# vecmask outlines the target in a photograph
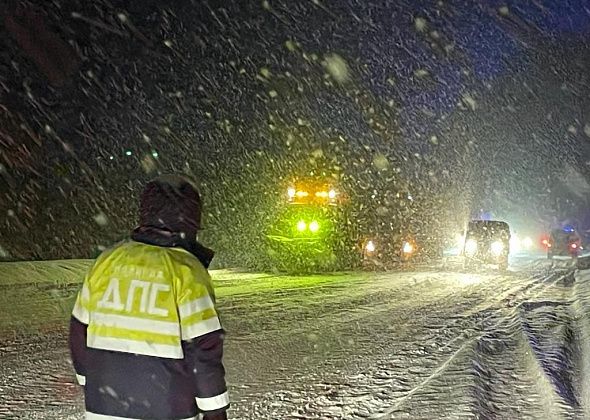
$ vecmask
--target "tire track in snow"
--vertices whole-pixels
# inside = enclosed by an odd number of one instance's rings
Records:
[[[400,408],[404,404],[412,398],[416,394],[422,391],[433,381],[443,375],[459,356],[471,351],[475,343],[481,340],[486,335],[486,331],[473,337],[468,338],[451,356],[440,365],[427,377],[397,400],[396,402],[387,409],[370,417],[372,419],[390,419]],[[522,291],[533,290],[538,291],[531,296],[514,296],[514,293],[510,293],[511,301],[506,303],[516,303],[517,300],[522,300],[522,298],[533,299],[539,296],[547,290],[563,280],[565,276],[562,274],[558,274],[556,279],[552,280],[545,285],[541,285],[538,287],[532,287],[528,284],[520,288]],[[491,328],[498,329],[507,320],[505,315],[491,326]],[[516,306],[510,309],[510,313],[515,317],[518,307]],[[501,300],[496,303],[501,303]]]
[[[439,349],[447,332],[465,329],[465,324],[473,320],[463,316],[461,310],[468,311],[497,290],[512,290],[513,281],[524,281],[518,290],[531,288],[531,283],[542,282],[545,278],[516,276],[489,276],[475,275],[480,281],[460,292],[449,283],[450,279],[457,278],[457,273],[438,273],[446,284],[443,293],[434,293],[426,306],[419,297],[423,291],[413,289],[406,284],[403,290],[412,290],[414,295],[407,298],[393,299],[387,294],[379,298],[381,311],[377,312],[374,304],[368,303],[370,311],[363,308],[361,317],[366,320],[354,329],[355,343],[336,349],[320,349],[321,359],[304,368],[318,373],[308,373],[294,366],[291,382],[305,385],[297,387],[287,383],[279,385],[280,391],[270,391],[264,394],[263,400],[273,401],[280,400],[282,405],[277,406],[263,402],[237,407],[246,418],[260,418],[264,412],[267,418],[345,419],[366,418],[383,406],[383,401],[399,395],[409,392],[421,378],[432,373],[432,369],[439,365],[441,355]],[[338,313],[332,317],[323,318],[320,326],[331,328],[323,332],[320,340],[330,342],[330,336],[339,337],[350,331],[347,314]],[[391,329],[387,331],[387,312],[396,313]],[[442,319],[448,319],[449,304],[460,313],[451,316],[451,321],[445,323]],[[413,363],[416,350],[424,354],[419,361],[420,365]],[[476,334],[476,329],[470,328],[469,334]],[[313,350],[305,349],[304,353],[312,354]],[[400,301],[405,302],[407,306],[400,306]],[[259,415],[250,415],[251,410]],[[369,338],[362,343],[361,338]],[[421,341],[428,342],[421,346]]]

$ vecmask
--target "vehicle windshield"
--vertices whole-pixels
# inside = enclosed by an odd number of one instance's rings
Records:
[[[503,222],[489,221],[477,221],[469,223],[467,235],[471,237],[477,237],[482,239],[497,238],[503,238],[508,239],[510,236],[510,232],[509,228],[507,224]]]

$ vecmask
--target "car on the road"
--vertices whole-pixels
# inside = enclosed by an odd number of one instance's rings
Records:
[[[371,235],[363,241],[362,250],[363,266],[367,268],[390,268],[398,264],[410,262],[419,254],[420,250],[415,238],[410,235],[396,234],[392,232],[388,235]]]
[[[502,270],[508,269],[508,259],[510,251],[510,241],[511,235],[508,223],[496,220],[473,220],[468,223],[466,231],[463,252],[465,259],[465,267],[468,268],[473,266],[478,263],[483,264],[495,264]]]
[[[556,229],[552,230],[548,239],[546,242],[547,252],[547,256],[550,260],[555,256],[568,256],[573,259],[577,259],[583,249],[581,237],[573,227],[567,227],[562,229]]]
[[[418,264],[431,264],[441,261],[443,257],[443,247],[442,242],[436,232],[432,231],[424,233],[420,232],[411,232],[405,231],[393,231],[386,234],[382,233],[379,235],[373,234],[368,236],[362,244],[363,267],[371,269],[380,268],[386,269],[403,266],[409,267]]]

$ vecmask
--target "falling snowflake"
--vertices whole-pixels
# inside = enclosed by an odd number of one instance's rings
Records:
[[[461,99],[464,104],[471,110],[474,111],[477,107],[477,103],[476,101],[470,94],[466,93],[464,93]]]
[[[100,212],[93,217],[94,221],[100,226],[106,226],[108,223],[108,219],[106,215],[102,212]]]
[[[418,78],[423,78],[429,75],[429,73],[427,70],[423,69],[418,69],[414,71],[414,75]]]
[[[148,174],[153,172],[155,171],[157,166],[155,160],[153,159],[158,157],[158,156],[157,152],[154,152],[150,155],[145,155],[141,162],[142,168],[144,172]]]
[[[343,83],[349,80],[349,71],[348,66],[345,60],[340,56],[336,54],[332,54],[325,57],[325,65],[326,69],[331,76],[339,83]]]
[[[285,43],[286,48],[290,51],[292,52],[296,50],[296,43],[291,40],[287,40]]]
[[[5,259],[9,257],[10,256],[9,254],[1,244],[0,246],[0,258],[4,258]]]
[[[373,161],[373,166],[379,170],[384,170],[388,168],[389,164],[389,162],[386,156],[380,153],[379,153],[374,156]]]
[[[414,22],[416,30],[420,31],[421,32],[425,31],[427,27],[427,23],[425,19],[421,17],[417,17]]]

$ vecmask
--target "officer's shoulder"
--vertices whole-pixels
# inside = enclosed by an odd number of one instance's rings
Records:
[[[125,241],[120,241],[103,250],[96,258],[94,261],[94,265],[97,265],[102,262],[106,260],[128,243]]]
[[[109,255],[113,253],[118,254],[119,252],[129,257],[137,256],[141,255],[142,259],[154,259],[154,261],[159,261],[163,258],[169,261],[176,267],[186,267],[191,271],[201,274],[206,274],[207,271],[196,256],[182,248],[172,247],[165,247],[132,241],[128,241],[119,243],[112,248]]]
[[[210,282],[210,276],[207,270],[198,259],[198,258],[188,251],[182,248],[166,248],[166,252],[168,257],[176,268],[177,275],[182,278],[189,279],[192,284],[195,280],[206,285]]]
[[[172,259],[181,264],[191,266],[189,267],[201,268],[202,266],[201,262],[199,261],[197,257],[190,252],[182,248],[178,247],[171,247],[166,249],[167,253]]]

